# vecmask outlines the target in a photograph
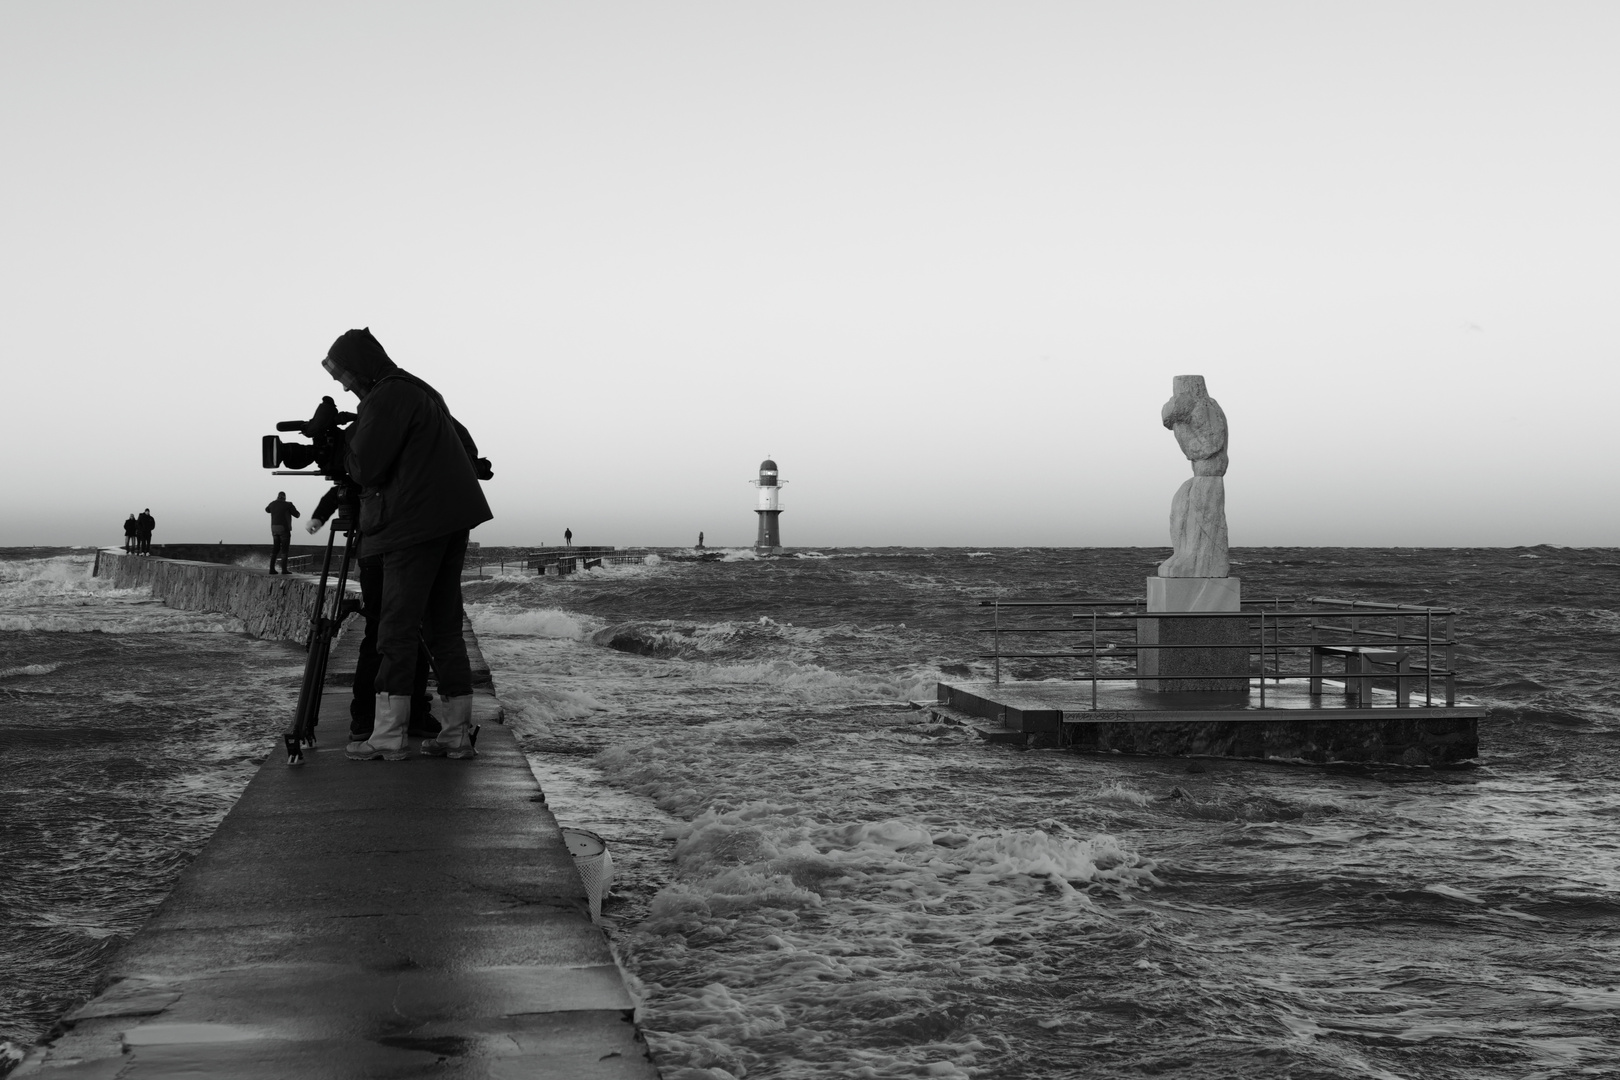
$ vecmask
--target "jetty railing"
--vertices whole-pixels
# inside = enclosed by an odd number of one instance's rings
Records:
[[[1244,677],[1227,670],[1184,671],[1173,674],[1140,671],[1143,652],[1243,650],[1248,659],[1248,680],[1258,683],[1261,708],[1266,706],[1267,684],[1278,685],[1285,680],[1306,680],[1309,695],[1320,696],[1328,676],[1324,663],[1342,660],[1344,693],[1363,708],[1376,707],[1375,682],[1394,681],[1393,707],[1408,707],[1416,684],[1421,681],[1424,706],[1434,706],[1438,690],[1447,707],[1456,703],[1456,611],[1449,608],[1315,596],[1244,601],[1239,612],[1148,612],[1143,598],[1048,601],[980,600],[977,606],[990,609],[991,624],[973,629],[992,635],[992,651],[978,656],[994,662],[994,683],[1001,684],[1003,660],[1035,659],[1068,661],[1086,665],[1072,672],[1074,680],[1090,684],[1092,708],[1098,707],[1098,684],[1122,682],[1203,682]],[[1206,620],[1244,620],[1243,642],[1181,644],[1138,641],[1142,620]],[[1062,634],[1080,639],[1064,651],[1011,651],[1005,646],[1029,635]],[[1137,671],[1105,675],[1102,660],[1135,658]],[[1291,670],[1304,657],[1304,670]]]
[[[557,567],[557,572],[565,574],[605,565],[643,562],[647,555],[656,553],[662,549],[647,547],[567,546],[533,548],[497,549],[486,553],[469,551],[464,563],[464,575],[484,577],[487,570],[501,574],[520,573],[544,575],[549,567]]]

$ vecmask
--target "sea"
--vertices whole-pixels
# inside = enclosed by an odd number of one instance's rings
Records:
[[[1150,549],[826,549],[758,559],[748,551],[668,552],[555,579],[492,563],[463,588],[467,607],[509,718],[560,821],[602,834],[616,866],[602,922],[639,1003],[638,1017],[666,1080],[758,1078],[1429,1078],[1538,1080],[1620,1073],[1620,551],[1538,547],[1510,549],[1235,548],[1245,599],[1324,595],[1455,608],[1460,695],[1487,707],[1476,761],[1448,769],[1097,755],[994,744],[907,706],[934,696],[937,680],[987,677],[993,668],[978,601],[1137,596],[1164,552]],[[91,576],[92,552],[34,548],[0,553],[0,1063],[12,1061],[94,986],[107,956],[140,927],[276,745],[297,693],[301,651],[249,638],[231,617],[176,611]],[[1062,676],[1038,661],[1009,661],[1004,676]]]

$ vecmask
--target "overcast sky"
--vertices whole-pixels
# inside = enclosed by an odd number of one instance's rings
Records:
[[[750,544],[758,462],[773,455],[786,479],[782,536],[787,545],[1166,545],[1169,499],[1191,469],[1157,419],[1175,374],[1202,373],[1231,423],[1228,517],[1233,545],[1613,545],[1620,541],[1620,305],[1620,3],[958,2],[80,3],[0,2],[0,361],[4,374],[2,545],[119,543],[125,514],[150,506],[162,541],[268,541],[266,502],[281,488],[307,511],[320,487],[259,468],[259,437],[337,390],[318,362],[339,332],[368,325],[401,365],[434,383],[495,464],[484,544],[589,543]]]

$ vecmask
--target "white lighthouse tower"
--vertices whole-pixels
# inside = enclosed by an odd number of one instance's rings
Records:
[[[757,554],[779,554],[781,550],[779,518],[782,511],[779,503],[780,487],[777,464],[768,458],[761,463],[758,480],[753,482],[758,486],[758,532],[754,549]]]

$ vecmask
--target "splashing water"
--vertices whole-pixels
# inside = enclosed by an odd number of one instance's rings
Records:
[[[1453,1077],[1600,1075],[1619,1050],[1620,870],[1606,836],[1620,809],[1607,761],[1619,727],[1614,619],[1598,593],[1565,595],[1593,554],[1545,550],[1532,562],[1504,552],[1245,552],[1252,595],[1334,593],[1462,606],[1469,693],[1492,704],[1473,771],[1305,768],[1241,762],[1083,756],[989,746],[957,727],[922,723],[902,702],[931,694],[937,677],[988,675],[965,608],[973,595],[1121,595],[1138,590],[1153,553],[1080,551],[826,553],[829,558],[667,566],[633,584],[588,577],[527,583],[495,597],[476,622],[517,728],[559,816],[609,836],[628,875],[607,910],[614,945],[642,992],[642,1018],[668,1077],[954,1076]],[[498,632],[494,611],[569,611],[583,633],[542,641]]]
[[[1620,1053],[1620,851],[1610,840],[1620,808],[1611,762],[1620,726],[1620,655],[1613,552],[1535,551],[1238,550],[1248,596],[1334,594],[1461,607],[1463,691],[1489,705],[1478,768],[1447,772],[1080,755],[988,745],[956,725],[924,723],[904,705],[941,678],[988,675],[967,605],[976,596],[1115,596],[1139,592],[1159,553],[1133,550],[833,551],[802,559],[665,560],[543,580],[514,573],[467,583],[468,607],[513,725],[561,821],[603,834],[613,846],[617,878],[604,923],[641,999],[640,1016],[667,1080],[737,1077],[1367,1077],[1506,1078],[1604,1075]],[[139,882],[153,904],[230,799],[230,778],[267,729],[232,692],[292,693],[299,657],[228,633],[153,629],[165,619],[207,620],[121,596],[60,567],[15,587],[34,614],[81,632],[0,634],[0,689],[24,715],[47,704],[84,771],[79,802],[49,806],[52,835],[35,852],[73,851],[82,879],[111,894]],[[31,1001],[66,1001],[133,921],[101,893],[66,895],[52,878],[26,909],[29,957],[0,956],[9,972],[31,970],[34,956],[60,951]],[[177,769],[128,749],[150,736],[208,761],[152,783],[126,783],[119,768]],[[170,736],[152,702],[170,691],[202,709]],[[4,1031],[19,1039],[50,1019],[8,1003]],[[155,690],[134,687],[157,655],[174,659]],[[4,792],[11,806],[48,795]]]

